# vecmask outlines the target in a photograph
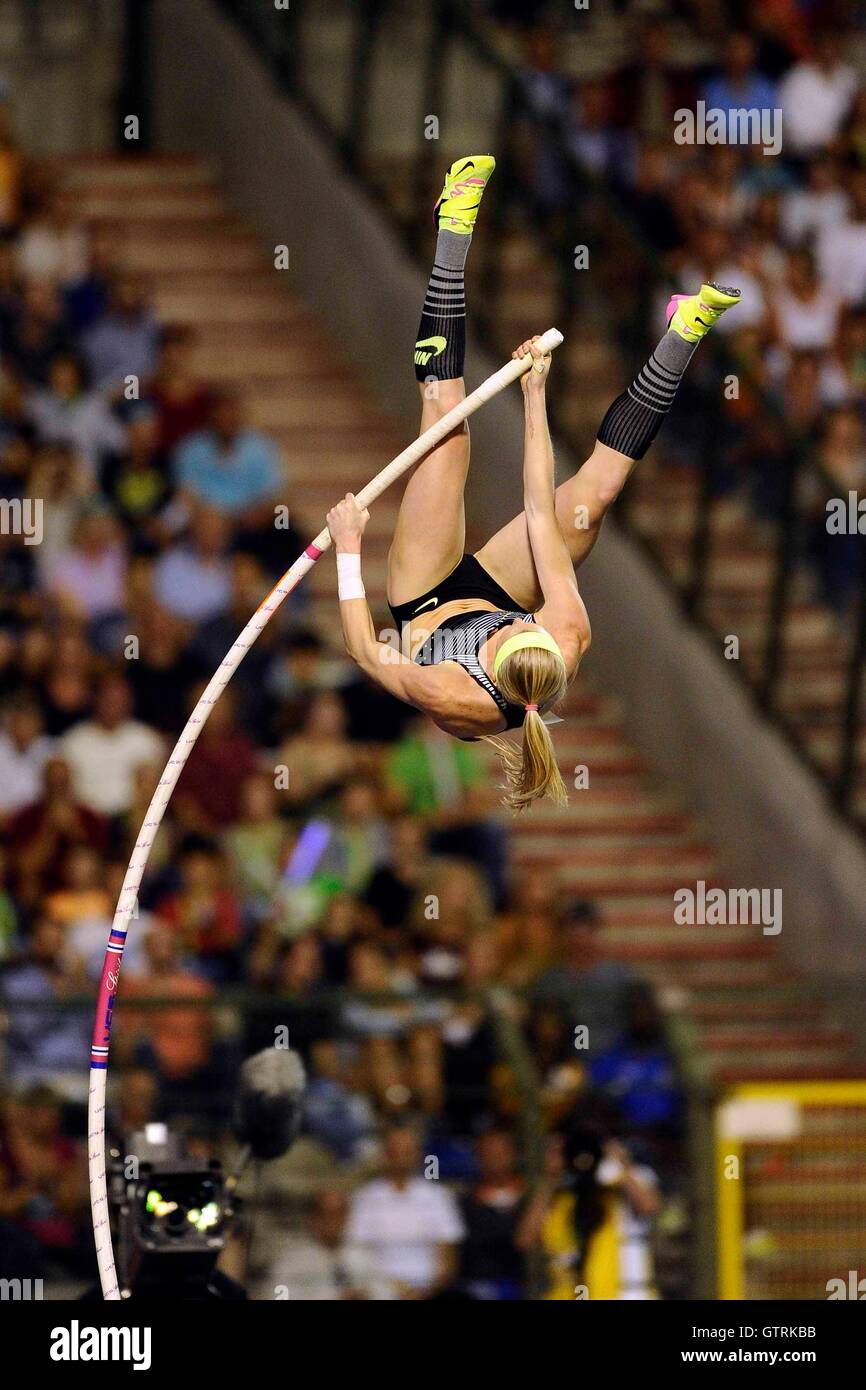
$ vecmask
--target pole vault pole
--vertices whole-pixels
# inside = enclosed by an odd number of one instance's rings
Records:
[[[330,535],[325,527],[288,570],[252,616],[204,690],[169,757],[151,801],[132,852],[116,908],[103,965],[92,1042],[88,1116],[88,1154],[92,1221],[103,1299],[118,1300],[121,1296],[115,1269],[106,1182],[105,1143],[105,1112],[108,1060],[112,1018],[126,936],[152,846],[178,778],[213,707],[243,659],[275,612],[330,546]],[[509,361],[400,453],[356,496],[360,508],[365,508],[463,421],[532,367],[531,355]],[[540,337],[538,346],[547,354],[563,343],[562,334],[553,327]]]

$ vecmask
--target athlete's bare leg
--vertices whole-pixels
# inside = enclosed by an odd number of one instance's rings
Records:
[[[405,488],[388,560],[388,600],[395,604],[407,602],[424,593],[454,569],[463,555],[465,540],[464,491],[470,456],[469,426],[465,422],[417,465]],[[464,381],[460,379],[419,383],[422,402],[421,427],[422,433],[465,397]]]

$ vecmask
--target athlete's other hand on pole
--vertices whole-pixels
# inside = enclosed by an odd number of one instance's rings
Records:
[[[327,514],[326,521],[333,542],[337,551],[360,551],[361,539],[369,519],[369,510],[360,508],[353,493],[347,493],[344,499],[335,505]]]
[[[537,335],[521,344],[512,354],[512,358],[517,359],[523,358],[528,354],[532,356],[532,368],[521,377],[521,385],[524,393],[531,389],[541,389],[544,385],[551,365],[551,353],[543,354],[538,345],[541,335]]]

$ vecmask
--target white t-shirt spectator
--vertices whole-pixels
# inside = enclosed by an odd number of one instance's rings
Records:
[[[42,794],[42,775],[45,764],[53,749],[53,740],[43,735],[36,738],[22,751],[4,730],[0,735],[0,813],[11,814],[39,800]]]
[[[437,1247],[444,1244],[456,1244],[464,1238],[465,1230],[458,1206],[451,1192],[437,1182],[418,1177],[410,1179],[402,1189],[387,1179],[376,1179],[363,1187],[354,1195],[347,1228],[347,1241],[372,1248],[377,1256],[381,1272],[388,1279],[421,1290],[430,1286],[437,1274]]]
[[[826,227],[819,237],[816,246],[816,258],[822,286],[827,293],[849,304],[855,304],[866,295],[866,222],[845,222]]]
[[[857,85],[855,69],[841,62],[828,71],[810,62],[801,62],[793,67],[781,82],[779,89],[779,101],[783,114],[783,151],[803,156],[824,147],[838,135],[852,102]]]
[[[834,297],[819,290],[811,300],[804,301],[785,289],[780,289],[776,301],[776,308],[781,338],[786,347],[796,350],[821,351],[830,346],[834,339],[838,322],[839,304]]]
[[[163,745],[161,738],[145,724],[130,718],[111,730],[91,720],[77,722],[59,741],[59,753],[70,765],[76,798],[97,813],[110,816],[125,813],[133,803],[135,770],[143,764],[161,760]]]

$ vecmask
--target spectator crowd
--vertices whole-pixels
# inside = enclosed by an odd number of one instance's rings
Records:
[[[857,590],[862,558],[857,535],[836,535],[827,525],[827,500],[862,493],[866,482],[866,37],[861,7],[825,0],[720,0],[617,6],[631,43],[613,69],[580,79],[568,72],[568,33],[576,28],[551,6],[526,11],[494,0],[490,10],[521,60],[521,89],[529,108],[547,124],[525,150],[527,178],[545,225],[556,227],[574,205],[575,181],[600,180],[616,197],[656,258],[667,283],[688,294],[704,279],[741,288],[742,304],[718,326],[740,384],[723,409],[716,489],[747,488],[759,517],[781,516],[793,453],[812,461],[798,482],[799,548],[822,599],[843,613]],[[595,249],[609,307],[631,315],[642,292],[646,298],[646,339],[654,341],[665,301],[646,294],[646,275],[617,238],[605,280],[603,244]],[[680,427],[666,431],[663,452],[676,463],[694,467],[707,444],[702,358],[684,384],[676,410]],[[707,125],[683,139],[683,112],[706,112]]]

